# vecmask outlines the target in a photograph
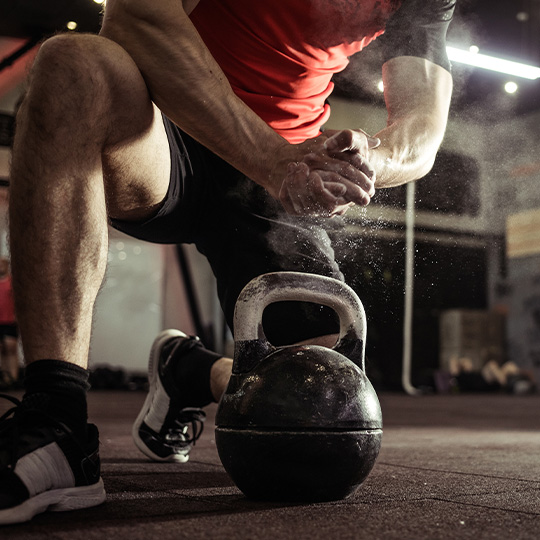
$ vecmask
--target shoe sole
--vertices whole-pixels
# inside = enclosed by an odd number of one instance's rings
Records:
[[[102,504],[106,499],[106,495],[102,479],[98,483],[88,486],[84,486],[52,490],[41,493],[25,501],[16,507],[0,510],[0,525],[4,525],[20,523],[29,521],[36,515],[47,511],[56,512],[76,510],[93,507]]]
[[[159,456],[152,452],[144,442],[139,435],[139,430],[152,406],[155,395],[159,392],[164,392],[166,393],[161,383],[158,371],[160,351],[165,343],[173,338],[180,337],[186,338],[190,337],[178,330],[165,330],[158,335],[154,341],[150,353],[148,371],[149,390],[146,399],[140,412],[132,427],[132,436],[135,444],[140,451],[148,457],[155,461],[164,462],[175,462],[184,463],[189,460],[189,455],[175,454],[165,457]]]

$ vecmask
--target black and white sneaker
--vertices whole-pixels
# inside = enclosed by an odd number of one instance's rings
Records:
[[[182,397],[174,384],[171,363],[171,359],[188,352],[195,347],[202,347],[200,340],[195,337],[191,337],[177,330],[164,330],[155,340],[151,349],[148,369],[149,393],[133,426],[132,435],[136,446],[147,456],[156,461],[170,461],[183,463],[188,461],[191,448],[202,433],[205,414],[201,408],[182,408],[181,401]]]
[[[24,522],[45,511],[66,511],[87,508],[103,503],[106,497],[103,483],[100,477],[99,442],[97,426],[88,423],[88,438],[84,444],[78,441],[70,429],[46,413],[40,402],[40,395],[25,397],[22,402],[11,396],[0,394],[2,398],[7,399],[15,405],[0,418],[0,525]]]

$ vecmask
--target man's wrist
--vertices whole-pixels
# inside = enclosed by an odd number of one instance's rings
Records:
[[[375,173],[375,187],[380,188],[385,187],[385,178],[387,178],[389,173],[395,166],[390,153],[386,147],[382,144],[377,147],[369,149],[369,162]]]
[[[295,161],[294,147],[295,146],[280,137],[281,141],[277,141],[271,146],[267,147],[260,162],[260,175],[253,179],[267,190],[273,197],[277,199],[284,179],[285,178],[288,164]]]

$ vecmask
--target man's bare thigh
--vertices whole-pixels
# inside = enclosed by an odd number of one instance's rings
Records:
[[[109,217],[122,220],[142,220],[150,217],[157,212],[167,193],[169,182],[171,165],[169,145],[163,122],[161,113],[157,107],[153,106],[153,119],[148,122],[148,128],[112,147],[107,148],[103,154],[103,169],[108,211]]]

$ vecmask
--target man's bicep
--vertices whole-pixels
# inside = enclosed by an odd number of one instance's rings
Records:
[[[408,56],[400,56],[387,61],[383,67],[384,92],[388,115],[387,126],[375,135],[381,139],[381,146],[372,152],[376,160],[374,164],[377,172],[377,184],[379,188],[395,186],[424,177],[432,167],[446,129],[451,95],[452,78],[449,72],[441,66],[423,58]]]
[[[383,74],[385,98],[390,120],[410,114],[419,113],[431,116],[438,121],[443,119],[446,123],[452,92],[452,76],[446,69],[437,64],[423,58],[408,56],[400,56],[389,60],[383,66]]]
[[[411,56],[425,59],[450,71],[450,64],[446,50],[446,36],[449,25],[452,19],[457,0],[403,0],[401,6],[388,22],[385,29],[385,33],[380,39],[383,45],[384,55],[384,61],[388,61],[394,58],[404,56]]]

